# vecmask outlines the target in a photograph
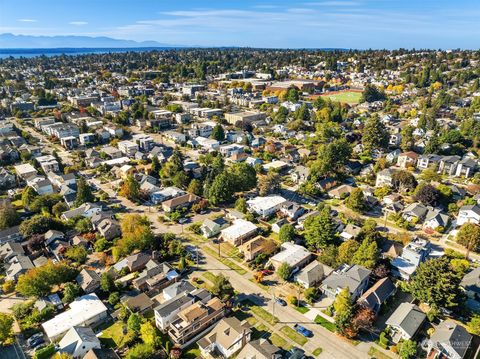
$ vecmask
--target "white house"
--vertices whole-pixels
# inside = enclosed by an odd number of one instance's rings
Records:
[[[66,353],[70,355],[75,359],[79,359],[84,357],[89,350],[94,349],[101,349],[101,345],[100,341],[90,327],[85,327],[75,326],[70,328],[65,335],[58,344],[59,352]]]
[[[458,227],[466,223],[472,223],[479,224],[480,222],[480,206],[478,205],[465,205],[460,208],[456,223]]]
[[[243,241],[253,236],[257,231],[257,227],[253,223],[243,219],[236,219],[231,226],[230,226],[220,231],[221,234],[220,237],[236,246],[242,244]]]
[[[250,211],[254,212],[263,217],[267,217],[277,212],[287,200],[281,196],[277,195],[270,195],[272,196],[260,197],[256,197],[247,201],[248,206]]]

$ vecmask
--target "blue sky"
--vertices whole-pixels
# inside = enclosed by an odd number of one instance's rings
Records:
[[[463,48],[480,49],[480,0],[338,0],[272,1],[226,0],[222,1],[164,0],[0,0],[0,33],[8,33],[31,35],[73,35],[104,36],[141,41],[152,40],[167,44],[211,46],[233,46],[311,48],[325,47],[348,48]]]

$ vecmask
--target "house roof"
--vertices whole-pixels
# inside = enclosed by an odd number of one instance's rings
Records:
[[[400,327],[404,331],[411,337],[414,335],[424,321],[426,317],[425,313],[422,312],[419,307],[411,303],[403,302],[399,306],[389,318],[387,319],[386,324],[396,327]]]
[[[275,354],[279,354],[282,350],[278,347],[272,344],[266,339],[259,339],[248,342],[242,350],[237,356],[237,359],[260,359],[271,358]]]
[[[480,267],[476,267],[471,271],[464,276],[460,284],[466,290],[475,292],[480,293]]]
[[[363,267],[358,265],[350,266],[343,267],[343,270],[338,270],[332,273],[326,278],[324,279],[323,284],[324,286],[336,289],[337,288],[344,288],[348,287],[351,293],[354,293],[358,287],[362,284],[363,281],[369,277],[371,271]]]
[[[459,357],[463,358],[467,351],[470,345],[473,336],[467,332],[467,331],[464,327],[457,324],[451,320],[448,319],[444,321],[437,327],[430,340],[436,348],[442,348],[446,346],[451,347],[459,356]]]
[[[237,318],[233,317],[226,318],[222,318],[217,324],[213,330],[207,335],[198,341],[199,346],[204,348],[213,343],[215,343],[223,348],[228,349],[232,347],[237,341],[240,336],[244,336],[251,332],[251,326],[246,322],[242,324]]]
[[[60,350],[73,354],[77,349],[80,346],[87,342],[92,343],[99,348],[101,345],[99,340],[93,331],[90,327],[86,327],[74,326],[68,330],[64,337],[60,340],[59,345]]]
[[[305,267],[296,275],[297,281],[299,280],[305,283],[310,284],[320,279],[325,276],[327,276],[334,270],[327,266],[323,265],[317,261],[313,261]]]
[[[375,304],[380,305],[384,303],[386,299],[387,299],[395,292],[396,288],[393,282],[387,277],[378,281],[359,298],[358,301],[360,303],[364,303],[371,307],[375,306]]]

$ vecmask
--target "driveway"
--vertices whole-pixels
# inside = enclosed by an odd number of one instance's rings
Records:
[[[11,295],[13,296],[2,296],[4,295],[0,296],[0,312],[9,314],[12,312],[11,309],[15,304],[21,303],[25,302],[25,298],[18,297]],[[1,356],[0,354],[0,358],[4,358]]]

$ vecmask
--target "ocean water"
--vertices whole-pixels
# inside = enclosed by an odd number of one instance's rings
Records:
[[[172,47],[140,47],[138,48],[45,48],[23,49],[0,49],[0,59],[3,59],[11,57],[16,58],[30,58],[40,56],[48,56],[48,57],[64,55],[72,56],[88,54],[118,53],[128,52],[132,51],[139,52],[159,50],[175,49]]]

